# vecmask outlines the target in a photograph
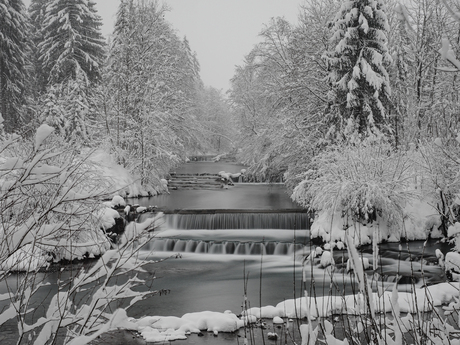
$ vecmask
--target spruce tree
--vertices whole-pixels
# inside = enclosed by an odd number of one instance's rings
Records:
[[[31,83],[32,93],[35,99],[46,90],[48,76],[45,74],[40,61],[40,52],[37,46],[44,40],[42,26],[44,21],[46,10],[46,6],[49,1],[47,0],[32,0],[28,9],[31,26],[31,46],[30,59],[32,76]]]
[[[42,25],[43,29],[43,42],[39,43],[40,58],[43,68],[48,77],[48,83],[53,84],[62,82],[71,79],[75,80],[81,71],[89,82],[95,82],[99,80],[104,56],[104,49],[105,41],[100,31],[102,23],[101,17],[96,12],[94,2],[86,0],[57,0],[55,1],[48,1]]]
[[[21,0],[0,0],[0,113],[4,121],[4,128],[9,132],[13,131],[18,128],[20,121],[20,111],[24,101],[24,94],[26,75],[26,59],[28,23],[25,13],[25,8]]]
[[[387,34],[389,30],[388,20],[380,0],[353,0],[344,2],[334,21],[332,42],[335,49],[327,59],[330,70],[329,79],[335,92],[335,96],[333,101],[337,115],[336,122],[336,130],[341,131],[349,123],[349,119],[353,120],[354,128],[358,133],[363,134],[376,128],[381,130],[386,123],[390,92],[389,77],[386,69],[391,60],[387,47]]]

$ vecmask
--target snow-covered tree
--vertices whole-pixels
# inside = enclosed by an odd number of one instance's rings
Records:
[[[221,91],[211,87],[204,87],[199,94],[199,98],[196,112],[197,122],[200,127],[196,129],[201,135],[202,148],[212,153],[223,153],[231,151],[234,137],[236,133],[235,125],[231,108]]]
[[[323,81],[327,74],[327,67],[321,57],[329,47],[330,30],[326,25],[334,17],[338,2],[334,0],[325,1],[309,0],[303,5],[298,25],[294,26],[281,18],[272,19],[260,32],[261,42],[256,45],[247,57],[244,65],[238,67],[232,82],[230,96],[241,135],[237,143],[242,147],[240,158],[253,167],[248,170],[263,179],[274,178],[279,181],[284,171],[292,169],[297,170],[304,162],[308,161],[324,140],[326,131],[324,112],[327,102],[328,85]],[[292,178],[299,173],[292,171]]]
[[[96,110],[94,98],[92,91],[88,86],[84,78],[81,74],[75,79],[71,79],[65,82],[49,86],[47,92],[41,96],[39,103],[39,120],[48,124],[54,127],[61,137],[68,141],[83,143],[87,145],[91,143],[90,136],[92,132],[90,129],[94,123],[96,116]]]
[[[64,0],[32,0],[29,11],[34,30],[32,36],[34,44],[31,51],[31,59],[34,78],[33,108],[35,117],[53,126],[67,140],[76,140],[88,144],[90,132],[89,126],[94,117],[95,109],[93,103],[95,86],[100,82],[105,53],[105,41],[100,32],[102,21],[95,8],[95,3],[91,0],[78,0],[74,1]]]
[[[104,120],[112,151],[116,154],[118,161],[138,175],[144,185],[159,185],[159,179],[184,156],[187,147],[192,148],[196,142],[193,129],[193,98],[196,93],[195,81],[197,77],[196,63],[186,57],[192,55],[184,49],[184,43],[178,38],[170,24],[164,20],[165,8],[159,5],[159,1],[145,1],[123,0],[120,5],[115,26],[113,42],[110,48],[108,65],[104,80],[104,86],[110,96],[104,100]]]
[[[27,41],[28,23],[25,9],[22,0],[0,0],[0,114],[5,122],[4,125],[5,129],[10,132],[17,129],[20,119],[20,110],[23,104],[26,75],[26,57]]]
[[[196,93],[201,86],[202,88],[202,82],[199,75],[200,71],[200,65],[196,55],[192,50],[189,43],[188,39],[184,37],[181,43],[180,49],[182,62],[183,72],[178,81],[177,79],[177,83],[180,87],[187,98],[191,100],[196,97]]]
[[[374,128],[382,128],[386,123],[389,111],[388,100],[391,93],[387,68],[391,60],[387,46],[387,33],[389,29],[387,18],[381,0],[349,0],[343,2],[342,6],[334,21],[332,41],[336,48],[327,58],[331,70],[329,78],[335,90],[332,113],[335,113],[335,130],[341,132],[351,118],[354,122],[355,130],[359,133],[365,133]]]
[[[449,41],[453,53],[458,52],[459,46],[458,24],[455,18],[451,16],[447,8],[442,3],[425,0],[404,2],[405,6],[401,6],[405,13],[405,19],[409,41],[408,57],[410,61],[408,75],[410,84],[409,91],[410,112],[405,125],[407,129],[406,141],[422,140],[440,137],[448,137],[452,139],[456,138],[456,132],[460,129],[458,101],[459,92],[458,75],[452,71],[454,66],[448,61],[443,59],[440,50],[443,41]]]
[[[31,48],[30,57],[32,80],[32,92],[35,99],[37,99],[41,93],[45,91],[48,81],[48,77],[44,72],[40,59],[39,44],[44,40],[42,28],[45,16],[48,0],[32,0],[28,10],[31,23]]]
[[[410,40],[408,34],[408,30],[405,19],[405,8],[398,3],[392,10],[396,13],[393,31],[393,43],[388,45],[393,57],[393,67],[390,71],[390,80],[392,84],[392,89],[393,93],[391,97],[395,110],[393,117],[389,120],[394,131],[395,142],[397,146],[403,141],[405,128],[404,123],[407,118],[408,113],[410,93],[409,82],[409,56]]]
[[[47,2],[41,5],[36,3],[39,11],[43,11],[43,6],[46,6],[41,25],[43,36],[43,41],[39,43],[39,50],[42,67],[48,77],[49,84],[59,83],[69,79],[75,79],[80,72],[90,82],[95,82],[99,80],[104,56],[104,49],[105,41],[100,31],[102,23],[101,17],[97,14],[94,1],[88,0],[57,0]]]
[[[284,80],[282,89],[289,99],[289,107],[287,112],[289,120],[284,122],[286,128],[283,143],[279,148],[279,156],[285,157],[283,163],[287,166],[286,183],[291,189],[299,182],[299,177],[313,157],[317,154],[328,144],[327,134],[329,127],[328,118],[325,114],[329,100],[327,96],[330,90],[330,86],[324,82],[328,74],[328,68],[323,56],[330,48],[331,27],[327,24],[333,20],[342,2],[335,0],[306,0],[301,8],[298,25],[294,28],[289,46],[291,66],[288,74]]]
[[[248,165],[262,164],[263,168],[255,168],[258,174],[267,176],[273,174],[267,170],[271,170],[271,147],[277,136],[276,132],[281,135],[279,124],[281,103],[280,94],[276,92],[278,88],[274,87],[279,77],[279,70],[273,68],[273,62],[269,60],[270,52],[265,52],[257,46],[246,56],[244,65],[236,67],[235,75],[232,79],[230,98],[235,114],[235,122],[239,132],[238,145],[242,148],[238,158]],[[266,57],[261,56],[266,53]],[[279,174],[278,170],[275,174]]]

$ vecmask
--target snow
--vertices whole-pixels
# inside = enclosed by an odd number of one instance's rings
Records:
[[[369,258],[359,258],[359,265],[365,270],[370,268]],[[347,261],[347,266],[346,268],[347,272],[354,270],[354,264],[353,260],[349,259]]]
[[[308,313],[311,318],[326,317],[337,313],[348,314],[352,314],[366,313],[358,308],[360,304],[357,302],[363,295],[351,295],[339,296],[334,296],[303,297],[295,299],[290,299],[279,303],[275,306],[282,318],[306,318]],[[442,283],[423,288],[416,288],[413,293],[407,292],[398,292],[399,297],[398,301],[401,313],[413,313],[419,310],[427,311],[433,308],[450,303],[458,294],[458,288],[449,283]],[[388,313],[392,311],[392,305],[391,301],[392,295],[392,291],[384,291],[382,296],[375,292],[373,295],[376,311]],[[262,315],[262,318],[270,318],[270,315],[263,313],[263,309],[251,308],[251,314],[257,316]]]
[[[283,324],[284,322],[284,321],[281,317],[277,316],[276,315],[273,319],[273,323],[276,324]]]
[[[54,130],[54,128],[46,124],[42,124],[37,130],[36,132],[35,141],[35,150],[38,150],[40,146],[41,146],[43,142]]]
[[[377,222],[369,224],[353,223],[347,224],[347,220],[343,218],[341,212],[338,211],[331,215],[328,211],[320,211],[315,218],[311,226],[311,238],[320,238],[325,242],[336,245],[340,242],[344,242],[346,233],[349,233],[352,237],[356,246],[371,244],[373,240],[374,229],[377,228],[379,236],[376,243],[381,243],[382,241],[399,242],[402,237],[408,240],[424,240],[429,236],[432,238],[441,238],[442,234],[438,229],[441,222],[440,217],[433,205],[434,203],[427,200],[412,200],[411,202],[407,202],[404,211],[404,223],[402,229],[397,233],[384,221],[378,217]],[[451,226],[452,236],[456,230],[460,232],[460,224]]]
[[[171,316],[155,316],[145,317],[132,322],[136,323],[139,332],[146,342],[160,342],[176,340],[187,339],[186,333],[198,333],[202,330],[208,331],[217,334],[220,332],[233,332],[244,326],[244,321],[238,318],[235,314],[227,312],[222,313],[209,311],[202,311],[204,312],[187,313],[180,318]]]
[[[458,274],[460,274],[460,254],[457,252],[448,252],[445,256],[445,270],[448,271],[454,272]]]
[[[29,244],[28,244],[18,250],[8,257],[5,261],[0,263],[0,271],[5,271],[9,270],[14,271],[23,271],[32,272],[37,270],[46,264],[48,257],[44,254],[42,250]]]
[[[120,239],[120,245],[124,245],[136,239],[141,236],[147,231],[149,231],[159,227],[159,223],[163,216],[163,213],[159,212],[154,217],[145,219],[142,223],[131,222],[126,226],[124,231]]]
[[[147,209],[147,207],[141,206],[139,207],[137,207],[136,210],[137,213],[142,213],[146,211]]]
[[[114,195],[111,201],[112,208],[113,207],[122,207],[126,206],[126,201],[119,195]]]
[[[3,163],[0,168],[2,170],[7,171],[16,169],[20,169],[22,168],[24,163],[22,159],[17,157],[12,157],[14,158],[9,158],[5,159]]]
[[[105,207],[101,212],[100,219],[101,227],[105,230],[107,230],[115,225],[116,223],[115,219],[120,218],[120,213],[116,210],[111,208]]]
[[[320,267],[324,268],[326,267],[334,264],[334,260],[330,251],[325,250],[325,251],[322,252],[320,263]]]
[[[251,315],[258,317],[258,318],[262,318],[262,316],[265,318],[273,318],[282,316],[282,311],[275,307],[276,306],[269,305],[261,308],[255,307],[242,312],[242,316]]]
[[[361,307],[365,305],[362,300],[364,296],[358,295],[306,297],[282,301],[275,306],[254,307],[247,310],[239,317],[229,311],[221,312],[204,311],[185,314],[181,317],[169,316],[148,316],[138,319],[129,319],[130,324],[135,325],[137,330],[147,342],[161,342],[186,339],[188,334],[206,331],[216,334],[220,332],[233,332],[243,327],[248,319],[252,322],[259,318],[271,319],[274,325],[284,323],[287,318],[308,318],[312,320],[322,317],[326,317],[336,314],[348,314],[352,315],[363,314],[368,312]],[[450,304],[458,294],[458,288],[449,283],[442,283],[423,288],[416,288],[411,292],[399,292],[395,289],[381,293],[373,293],[371,297],[376,312],[387,313],[392,313],[395,309],[402,313],[413,313],[431,310],[435,307]],[[311,333],[306,324],[301,327],[302,338]]]
[[[167,180],[162,181],[162,186],[141,186],[139,176],[135,176],[127,169],[116,163],[112,156],[102,149],[98,149],[90,153],[89,160],[94,166],[100,176],[112,191],[117,191],[117,195],[121,197],[131,197],[156,195],[160,192],[167,192]]]

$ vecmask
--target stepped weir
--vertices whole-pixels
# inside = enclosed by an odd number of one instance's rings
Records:
[[[307,230],[310,226],[310,221],[308,213],[300,210],[240,210],[237,209],[233,210],[189,210],[165,211],[165,221],[168,228],[177,229],[205,229],[209,230],[222,229],[272,229]]]
[[[153,251],[161,251],[183,253],[210,254],[264,255],[291,255],[305,246],[309,242],[308,231],[310,224],[309,214],[303,211],[290,209],[274,211],[264,210],[165,210],[163,222],[156,237],[145,249]]]
[[[158,204],[158,210],[164,213],[163,221],[154,238],[144,249],[154,252],[192,253],[198,255],[246,255],[254,257],[256,255],[292,255],[303,248],[309,243],[310,214],[291,201],[283,184],[244,183],[235,178],[233,185],[223,188],[218,175],[221,171],[237,175],[246,167],[232,162],[211,162],[208,157],[193,157],[191,161],[171,172],[168,184],[171,194],[157,197],[154,202]],[[152,215],[144,214],[139,218],[139,222]]]

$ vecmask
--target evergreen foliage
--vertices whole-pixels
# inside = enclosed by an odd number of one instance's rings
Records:
[[[83,76],[81,74],[75,79],[71,79],[65,82],[53,85],[48,87],[48,91],[40,98],[40,122],[44,122],[54,127],[61,137],[68,141],[89,145],[93,142],[89,136],[93,133],[90,129],[94,123],[96,117],[95,113],[96,111],[94,97],[91,90],[87,85]]]
[[[7,131],[11,132],[15,130],[20,122],[21,113],[21,109],[24,104],[25,82],[27,74],[26,68],[27,58],[27,44],[28,23],[24,6],[22,0],[0,0],[0,114],[5,122],[4,126]]]
[[[44,92],[48,81],[48,77],[42,68],[40,57],[39,44],[44,40],[42,28],[42,25],[44,21],[46,10],[46,6],[49,1],[47,0],[32,0],[28,10],[31,26],[31,34],[30,57],[32,80],[31,87],[34,95],[34,99],[38,98],[40,94]]]
[[[48,84],[60,83],[69,79],[76,79],[80,73],[90,82],[97,82],[100,78],[104,55],[104,48],[105,42],[100,31],[102,23],[101,17],[96,12],[94,2],[86,0],[58,0],[56,1],[49,1],[43,4],[46,8],[43,14],[43,21],[41,25],[43,40],[38,46],[42,65],[44,72],[48,77]],[[39,19],[38,13],[35,18]],[[42,7],[37,3],[38,8]]]
[[[387,48],[387,34],[389,30],[388,21],[381,1],[369,0],[356,0],[352,1],[345,1],[334,21],[332,41],[335,46],[335,51],[327,58],[331,72],[329,78],[335,92],[332,113],[339,117],[333,120],[336,126],[335,130],[341,132],[348,123],[348,119],[353,119],[355,128],[358,133],[366,133],[375,128],[382,129],[387,122],[389,98],[391,93],[387,68],[392,61]]]

